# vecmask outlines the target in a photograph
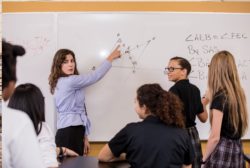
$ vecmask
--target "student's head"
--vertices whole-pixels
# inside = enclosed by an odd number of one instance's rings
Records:
[[[3,99],[4,101],[8,100],[12,93],[14,89],[16,81],[17,81],[16,72],[16,64],[17,56],[21,56],[25,54],[25,50],[22,46],[14,45],[3,40],[2,45],[2,81]]]
[[[225,94],[229,107],[229,119],[233,126],[235,131],[239,131],[241,136],[245,133],[247,126],[247,122],[248,116],[247,118],[246,100],[244,92],[241,86],[239,76],[234,58],[232,54],[230,52],[226,51],[220,51],[213,56],[209,66],[208,79],[208,86],[211,98],[212,99],[215,95],[216,93],[221,92]]]
[[[158,116],[165,124],[177,127],[183,128],[184,126],[184,117],[182,111],[183,107],[181,102],[179,98],[173,94],[162,89],[160,85],[158,84],[145,84],[138,88],[137,93],[137,95],[135,101],[135,110],[139,116],[139,117],[143,119],[147,117],[149,115]]]
[[[178,57],[175,57],[171,58],[166,69],[165,69],[168,76],[168,79],[171,81],[176,82],[182,79],[186,79],[189,74],[190,74],[191,70],[191,65],[188,60],[184,59],[186,58]]]
[[[45,104],[44,97],[41,91],[38,87],[33,84],[28,83],[26,84],[22,84],[16,87],[9,101],[8,107],[15,109],[20,110],[28,114],[28,115],[32,121],[37,135],[40,133],[41,129],[41,124],[44,120],[45,122]]]
[[[220,51],[213,56],[211,61],[209,65],[208,80],[208,84],[209,88],[215,90],[215,92],[219,91],[220,90],[232,90],[228,88],[231,87],[232,87],[233,90],[234,85],[238,85],[239,79],[238,73],[234,58],[232,54],[230,52],[226,51]]]
[[[57,83],[58,79],[59,78],[63,76],[67,76],[75,74],[78,75],[77,65],[75,60],[75,56],[74,52],[68,49],[61,49],[57,51],[54,57],[51,69],[51,73],[49,77],[49,81],[51,93],[53,94]]]

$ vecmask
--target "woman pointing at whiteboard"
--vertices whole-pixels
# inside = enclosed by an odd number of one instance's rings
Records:
[[[94,71],[90,73],[82,75],[79,75],[78,71],[74,52],[70,50],[66,49],[61,49],[57,51],[54,57],[49,78],[50,91],[54,96],[55,103],[57,112],[57,125],[56,142],[57,146],[64,146],[70,149],[76,151],[80,155],[86,154],[89,152],[90,146],[87,136],[90,134],[90,122],[88,118],[85,103],[84,88],[85,88],[97,82],[108,72],[112,65],[112,61],[117,58],[119,58],[121,54],[119,50],[118,51],[119,45],[98,68]]]

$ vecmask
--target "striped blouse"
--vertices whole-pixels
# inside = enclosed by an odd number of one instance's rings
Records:
[[[55,90],[54,97],[56,106],[57,114],[57,129],[65,128],[70,126],[74,126],[81,125],[85,126],[85,130],[86,130],[85,134],[89,136],[90,130],[90,121],[85,110],[85,95],[84,88],[93,84],[100,80],[108,71],[111,67],[112,66],[110,62],[106,60],[96,69],[96,70],[90,73],[83,75],[72,75],[65,77],[60,77],[58,80]]]

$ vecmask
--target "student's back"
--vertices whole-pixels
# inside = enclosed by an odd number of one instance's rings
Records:
[[[132,168],[171,168],[190,167],[194,157],[194,153],[192,148],[190,139],[184,127],[185,125],[182,110],[182,104],[177,96],[162,89],[159,84],[144,84],[137,91],[137,95],[135,101],[135,110],[138,115],[143,121],[136,123],[132,123],[127,125],[114,136],[109,143],[104,146],[100,152],[98,157],[100,161],[108,162],[112,161],[125,159],[123,154],[126,154],[126,159],[130,163]]]
[[[190,164],[190,154],[192,149],[188,134],[186,132],[184,129],[168,126],[161,121],[158,117],[149,116],[141,122],[128,124],[120,133],[121,137],[115,140],[113,139],[108,143],[114,153],[114,155],[119,154],[119,148],[126,148],[126,159],[128,160],[132,167],[141,168],[164,168],[169,167],[173,168],[176,167],[180,167],[184,164]],[[121,142],[122,140],[123,147],[116,148],[116,143],[117,141]],[[187,162],[183,162],[184,159]]]
[[[41,168],[45,167],[42,162],[41,156],[36,136],[32,122],[24,112],[16,110],[6,107],[6,104],[4,102],[3,107],[3,140],[3,168]],[[3,40],[2,45],[2,78],[2,84],[3,92],[2,96],[4,101],[6,102],[10,97],[15,87],[16,79],[16,62],[17,56],[21,56],[24,55],[25,51],[23,47],[11,44]]]
[[[3,106],[3,119],[4,117],[3,126],[3,168],[26,168],[39,167],[43,165],[38,144],[35,133],[32,123],[28,117],[24,112],[17,110],[12,109],[5,106]]]
[[[186,128],[192,127],[196,125],[195,120],[197,115],[203,112],[203,107],[201,103],[200,90],[196,86],[191,83],[190,83],[188,79],[185,79],[178,81],[175,85],[170,88],[169,91],[177,95],[182,101],[184,105],[184,111],[186,122],[185,121]]]

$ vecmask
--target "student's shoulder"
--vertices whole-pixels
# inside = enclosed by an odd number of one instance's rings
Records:
[[[200,89],[198,88],[199,87],[192,83],[189,83],[190,87],[194,90],[198,92],[200,92]]]
[[[171,92],[174,92],[178,90],[179,86],[176,82],[174,85],[169,88],[170,93]]]
[[[218,92],[214,95],[214,96],[212,100],[212,104],[220,102],[224,103],[227,99],[226,95],[224,95],[226,94],[220,91]]]
[[[190,135],[189,137],[188,132],[186,129],[182,128],[176,128],[175,131],[177,136],[180,136],[178,137],[185,140],[190,139]]]
[[[50,127],[46,122],[42,122],[42,128],[40,134],[39,132],[40,137],[42,135],[49,135],[47,134],[52,135],[53,135],[53,133]]]
[[[57,83],[57,87],[68,87],[68,86],[73,84],[77,82],[81,79],[84,78],[84,75],[72,75],[68,76],[62,77],[59,78]]]
[[[70,81],[80,77],[82,75],[71,75],[67,76],[61,77],[58,79],[58,82],[61,82]]]
[[[38,136],[38,140],[39,142],[44,141],[48,141],[46,142],[50,141],[54,141],[54,134],[49,126],[46,122],[42,122],[42,127],[40,132]]]
[[[11,136],[12,138],[17,137],[23,134],[23,133],[28,131],[29,133],[29,130],[33,130],[34,131],[34,127],[31,120],[30,119],[27,114],[21,111],[9,108],[5,108],[3,114],[4,121],[3,124],[3,129],[6,133],[5,135],[10,138]],[[32,132],[34,133],[36,132]]]
[[[4,109],[3,116],[5,121],[7,122],[8,120],[17,121],[18,124],[21,125],[19,124],[31,123],[31,121],[27,114],[25,112],[18,110],[7,107],[5,108]]]
[[[139,127],[143,124],[142,123],[141,121],[137,122],[133,122],[129,123],[124,127],[128,129],[133,129],[137,127]]]

